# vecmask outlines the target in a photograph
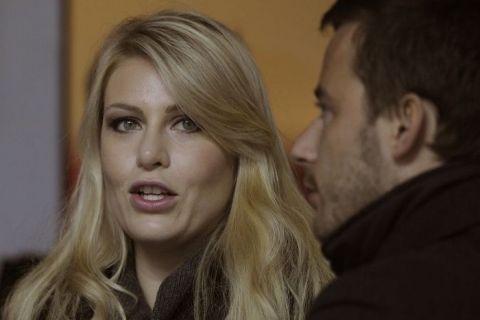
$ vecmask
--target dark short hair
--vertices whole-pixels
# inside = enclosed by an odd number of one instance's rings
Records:
[[[480,0],[338,0],[322,18],[321,29],[332,26],[336,29],[348,23],[357,23],[358,27],[354,43],[356,47],[354,70],[365,86],[369,103],[368,112],[372,119],[384,114],[392,114],[400,98],[407,93],[414,93],[432,102],[437,108],[439,129],[432,148],[445,162],[464,158],[471,159],[480,157]]]

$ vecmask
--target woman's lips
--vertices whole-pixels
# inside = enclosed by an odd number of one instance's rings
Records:
[[[140,181],[133,183],[129,190],[130,194],[130,202],[133,207],[141,212],[152,213],[161,213],[171,208],[176,203],[178,195],[162,183],[153,181]]]
[[[177,199],[177,195],[172,195],[164,194],[158,195],[146,194],[132,193],[130,197],[130,202],[134,208],[142,212],[151,213],[161,213],[166,211],[175,205]]]

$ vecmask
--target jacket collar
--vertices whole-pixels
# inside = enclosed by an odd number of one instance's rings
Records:
[[[480,163],[452,163],[422,174],[398,186],[360,211],[326,240],[323,244],[323,251],[326,257],[330,260],[332,268],[336,274],[341,274],[379,258],[391,256],[402,252],[427,245],[454,234],[472,226],[480,223]]]

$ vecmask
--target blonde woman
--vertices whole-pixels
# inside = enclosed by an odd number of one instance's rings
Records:
[[[311,301],[328,279],[329,274],[310,229],[310,209],[297,190],[271,114],[264,88],[257,69],[249,53],[239,38],[223,25],[202,15],[186,12],[164,11],[158,14],[126,21],[114,30],[99,52],[91,72],[88,101],[81,130],[81,170],[62,237],[50,255],[19,284],[7,303],[3,316],[7,320],[54,319],[227,319],[232,320],[303,319]]]

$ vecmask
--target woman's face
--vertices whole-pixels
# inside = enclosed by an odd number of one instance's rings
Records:
[[[180,110],[167,92],[157,72],[151,64],[140,58],[129,58],[120,64],[113,72],[107,84],[104,99],[104,114],[101,135],[101,157],[105,187],[106,203],[109,214],[113,214],[123,229],[135,243],[156,244],[170,248],[198,243],[202,237],[212,231],[226,213],[234,185],[234,160],[209,138]]]

